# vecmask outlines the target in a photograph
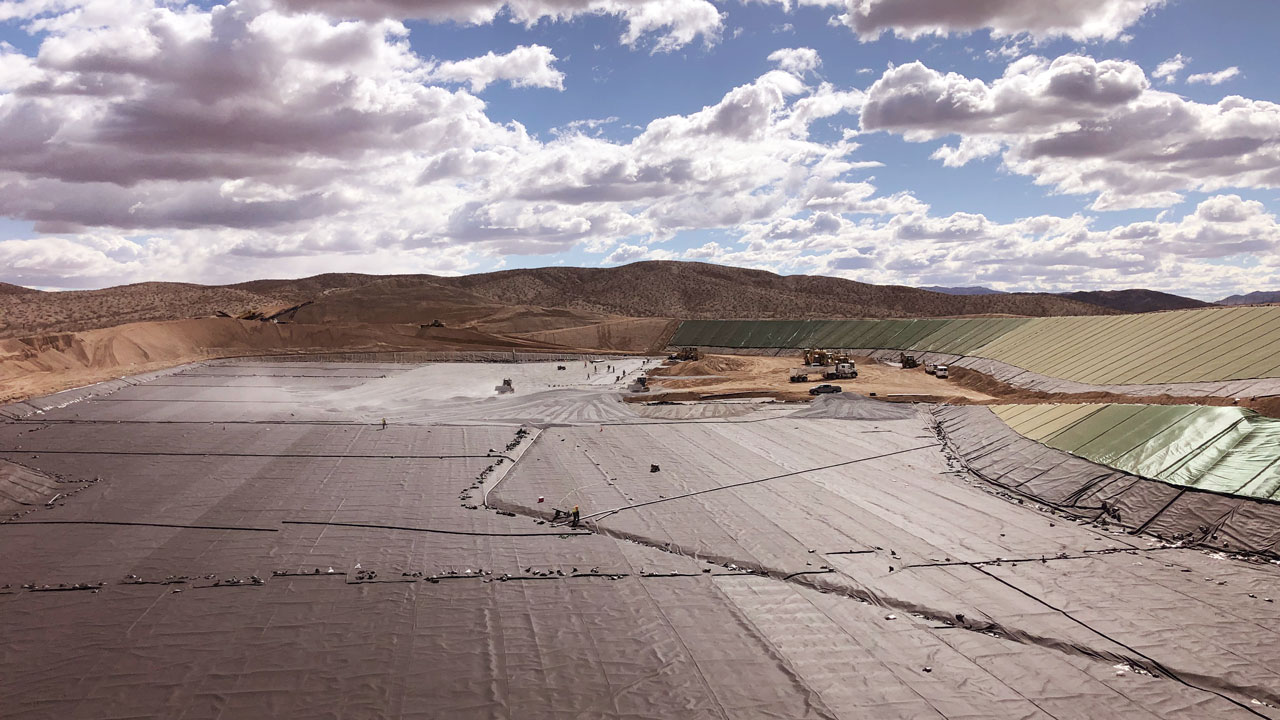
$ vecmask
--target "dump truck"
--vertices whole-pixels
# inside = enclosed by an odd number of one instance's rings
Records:
[[[790,371],[790,382],[797,383],[808,382],[808,368],[795,368]]]
[[[918,361],[914,356],[904,353],[900,353],[899,361],[903,369],[912,369],[918,367]]]
[[[858,374],[853,362],[841,362],[826,370],[823,375],[824,379],[830,380],[837,379],[852,379],[856,378]]]

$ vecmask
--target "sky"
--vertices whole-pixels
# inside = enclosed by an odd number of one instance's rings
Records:
[[[374,0],[0,0],[0,281],[47,289],[81,289],[155,280],[213,284],[338,272],[454,274],[557,265],[607,267],[640,260],[690,260],[887,284],[988,287],[1013,292],[1147,287],[1212,300],[1234,293],[1280,289],[1280,94],[1278,86],[1280,3],[1251,0]]]

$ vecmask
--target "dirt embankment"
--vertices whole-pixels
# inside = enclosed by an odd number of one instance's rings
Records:
[[[532,340],[492,335],[469,329],[386,325],[324,325],[280,324],[224,318],[202,318],[164,322],[137,323],[96,330],[0,340],[0,402],[14,401],[115,378],[213,358],[290,353],[427,351],[448,350],[486,350],[561,351],[565,348]]]
[[[766,367],[755,358],[733,355],[712,355],[699,360],[680,362],[659,367],[651,371],[649,375],[657,377],[690,377],[747,374],[756,373],[762,369],[767,372],[773,366],[772,362]],[[797,364],[793,361],[789,366]]]
[[[606,350],[660,354],[679,325],[679,321],[665,318],[624,318],[575,327],[512,333],[514,337],[570,347],[587,347]],[[490,325],[484,325],[484,329],[490,329]]]
[[[650,372],[652,392],[647,395],[628,398],[636,401],[669,400],[691,400],[737,397],[774,397],[780,400],[807,400],[809,387],[825,382],[841,386],[845,391],[892,401],[962,404],[1139,403],[1164,405],[1187,404],[1246,407],[1272,417],[1280,417],[1280,397],[1240,398],[1184,397],[1166,395],[1134,396],[1103,392],[1071,394],[1022,390],[973,370],[952,366],[950,380],[940,380],[925,373],[922,368],[908,370],[878,363],[868,358],[855,358],[859,375],[857,379],[824,381],[816,374],[821,369],[811,368],[810,382],[789,383],[790,369],[801,366],[801,359],[737,355],[710,355],[698,361],[683,362],[658,368]]]
[[[893,400],[962,403],[970,404],[995,401],[990,395],[927,375],[917,370],[905,370],[864,359],[857,360],[858,378],[849,380],[824,380],[819,376],[820,368],[811,368],[810,381],[802,383],[790,383],[791,370],[802,365],[801,357],[774,357],[731,355],[710,355],[700,360],[679,363],[650,371],[652,392],[645,400],[664,399],[685,400],[734,397],[774,397],[780,400],[808,400],[810,387],[828,382],[841,386],[847,392]]]

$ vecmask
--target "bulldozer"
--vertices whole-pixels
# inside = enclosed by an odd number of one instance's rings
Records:
[[[694,347],[681,347],[676,352],[669,356],[669,360],[680,361],[694,361],[701,360],[704,356],[703,352],[698,348]]]
[[[912,369],[918,367],[919,364],[917,359],[913,356],[909,355],[905,353],[900,353],[899,361],[903,369]]]
[[[500,394],[514,393],[513,379],[507,378],[502,380],[502,384],[495,387],[495,391]]]
[[[834,364],[835,358],[833,353],[829,351],[815,348],[805,349],[804,356],[805,365],[816,367],[822,367]]]
[[[636,393],[642,393],[651,391],[648,385],[648,376],[641,375],[634,380],[627,388],[629,392]]]

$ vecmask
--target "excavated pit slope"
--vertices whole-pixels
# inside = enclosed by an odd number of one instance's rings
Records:
[[[775,320],[685,321],[673,336],[671,344],[744,349],[821,347],[869,350],[888,349],[940,354],[958,364],[983,369],[981,359],[1026,371],[1032,377],[1022,378],[1016,373],[999,379],[1021,386],[1042,377],[1097,389],[1154,385],[1169,386],[1211,384],[1222,393],[1243,393],[1244,385],[1226,383],[1280,377],[1280,307],[1206,308],[1202,309],[1104,317],[989,318],[882,320],[779,321]],[[1252,394],[1280,394],[1280,381],[1253,388]],[[1038,382],[1036,389],[1056,391]],[[1204,394],[1189,386],[1187,394]]]

